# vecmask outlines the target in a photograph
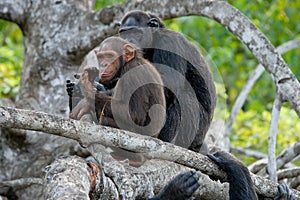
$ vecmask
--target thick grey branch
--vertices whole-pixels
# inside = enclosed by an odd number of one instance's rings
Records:
[[[62,158],[58,159],[50,165],[46,167],[46,173],[44,181],[45,183],[44,191],[45,199],[64,199],[72,197],[72,199],[89,199],[89,193],[91,185],[88,169],[86,162],[82,158],[76,157],[72,157],[68,158]]]
[[[294,178],[293,178],[290,183],[290,187],[295,188],[297,188],[298,192],[300,189],[300,178],[298,177]]]
[[[221,179],[225,180],[226,175],[218,169],[214,163],[207,157],[201,154],[199,154],[169,143],[165,143],[162,141],[154,138],[141,135],[126,131],[98,125],[94,125],[90,123],[67,119],[44,113],[18,109],[6,108],[0,105],[0,124],[2,127],[13,128],[18,128],[22,129],[40,131],[76,140],[84,146],[88,146],[95,143],[123,148],[132,151],[140,153],[144,153],[146,157],[161,159],[179,163],[189,167],[195,168],[208,175],[215,175]]]
[[[285,169],[278,171],[277,176],[278,176],[278,180],[281,180],[286,178],[290,178],[299,177],[300,175],[300,167],[295,167],[293,168]]]
[[[248,166],[248,168],[251,172],[255,174],[259,173],[262,168],[266,167],[267,163],[267,158],[263,158],[255,162]]]
[[[21,24],[25,18],[27,0],[1,0],[0,3],[0,18],[13,22],[18,23],[16,24]]]
[[[286,149],[281,152],[277,159],[277,168],[279,169],[285,165],[286,163],[291,162],[295,158],[300,155],[300,140],[295,143],[296,144],[289,145]]]
[[[290,145],[280,153],[280,154],[277,158],[276,163],[277,169],[279,169],[286,165],[288,163],[294,160],[300,153],[300,141],[298,141],[294,144]],[[263,159],[254,163],[249,166],[250,171],[254,173],[256,173],[263,176],[267,174],[266,169],[267,160]]]
[[[260,63],[256,68],[250,75],[244,87],[237,98],[234,104],[229,117],[226,124],[225,129],[225,134],[226,136],[230,135],[230,134],[232,127],[237,115],[244,104],[247,97],[252,88],[256,82],[261,76],[265,70],[263,66]],[[281,54],[283,54],[289,51],[300,47],[300,39],[296,39],[287,42],[277,47],[277,51]]]
[[[74,197],[87,199],[88,195],[93,199],[107,199],[116,200],[121,198],[124,199],[138,199],[142,197],[145,199],[153,196],[153,192],[157,192],[161,189],[175,176],[182,171],[188,170],[187,168],[174,163],[164,163],[161,161],[155,160],[146,163],[142,166],[144,167],[136,168],[124,165],[119,163],[115,165],[109,162],[110,167],[106,168],[105,166],[100,168],[88,165],[84,159],[74,156],[60,158],[47,167],[47,168],[44,180],[45,184],[45,197],[48,199],[55,199],[65,197]],[[223,184],[210,180],[208,176],[199,172],[201,187],[193,194],[200,199],[228,199],[228,184]],[[157,166],[151,170],[150,170],[151,166]],[[96,183],[96,186],[90,186]]]
[[[178,163],[198,170],[210,176],[219,177],[220,180],[225,180],[226,175],[217,168],[215,164],[210,161],[207,157],[202,155],[174,145],[169,143],[165,143],[157,139],[136,134],[127,131],[115,129],[98,125],[62,118],[44,113],[17,109],[0,106],[0,124],[2,127],[13,128],[17,128],[41,131],[77,140],[83,145],[88,146],[97,143],[105,145],[120,147],[135,152],[144,153],[144,155],[150,158],[154,158],[166,160]],[[277,193],[277,184],[264,178],[253,175],[253,180],[259,194],[263,194],[270,197],[274,197]],[[294,194],[300,198],[300,193],[293,191]]]
[[[30,186],[28,185],[37,184],[41,185],[43,184],[43,180],[40,178],[22,178],[20,179],[12,180],[8,181],[4,181],[0,182],[0,188],[5,187],[22,188]]]

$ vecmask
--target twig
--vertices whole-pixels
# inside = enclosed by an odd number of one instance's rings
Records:
[[[233,152],[239,154],[244,155],[258,159],[262,159],[267,157],[267,155],[263,154],[263,153],[248,149],[246,149],[239,147],[232,147],[231,145],[230,150],[230,152]]]
[[[277,176],[276,172],[277,172],[276,153],[276,140],[278,124],[280,114],[280,110],[282,106],[282,102],[280,97],[279,94],[277,94],[273,105],[271,123],[270,121],[270,126],[268,142],[268,168],[269,176],[270,180],[277,182]]]

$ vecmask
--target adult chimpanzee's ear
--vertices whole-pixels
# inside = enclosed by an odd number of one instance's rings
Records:
[[[126,63],[132,60],[135,56],[135,47],[133,45],[129,44],[125,44],[123,47],[123,59],[125,63]]]

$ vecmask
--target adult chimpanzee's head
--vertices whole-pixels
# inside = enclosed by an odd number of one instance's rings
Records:
[[[164,26],[163,22],[157,17],[154,15],[141,11],[131,11],[125,15],[121,21],[119,31],[121,37],[127,40],[132,43],[136,44],[138,47],[143,48],[151,47],[153,39],[153,33],[159,28],[163,28]]]

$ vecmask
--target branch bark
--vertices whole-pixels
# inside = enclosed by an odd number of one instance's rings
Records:
[[[214,175],[222,180],[226,180],[226,175],[218,169],[214,163],[210,161],[210,159],[203,155],[174,145],[169,143],[165,143],[159,139],[148,137],[123,130],[116,129],[112,128],[74,120],[62,118],[52,115],[44,113],[18,109],[6,108],[0,105],[0,126],[8,128],[18,128],[22,129],[40,131],[75,140],[85,147],[87,147],[93,144],[97,143],[105,145],[118,147],[139,153],[143,153],[146,157],[154,159],[161,159],[179,163],[189,167],[193,167],[208,175]]]
[[[24,24],[24,17],[26,14],[26,1],[24,0],[1,0],[0,3],[0,18],[10,21],[14,22],[20,25],[20,24]]]
[[[69,158],[60,158],[55,161],[50,165],[46,167],[46,173],[44,181],[45,182],[44,193],[45,199],[67,199],[71,197],[74,199],[89,199],[89,192],[91,187],[91,183],[87,164],[86,164],[85,160],[79,157],[71,157]]]
[[[285,164],[290,162],[294,160],[298,155],[299,157],[300,151],[300,140],[294,144],[290,145],[283,150],[280,154],[277,159],[277,168],[279,169],[285,165]]]
[[[146,162],[141,168],[136,168],[124,165],[120,163],[106,163],[107,166],[110,165],[111,167],[93,167],[80,157],[73,156],[60,158],[47,167],[45,178],[45,195],[47,199],[54,199],[73,196],[74,197],[88,199],[89,196],[92,199],[104,199],[117,200],[121,198],[124,199],[143,199],[151,197],[167,184],[167,182],[179,173],[188,169],[188,168],[174,163],[170,163],[157,160]],[[229,199],[228,192],[228,184],[223,184],[210,180],[208,176],[201,173],[199,172],[201,186],[195,193],[195,197],[205,200],[206,199]],[[108,173],[111,177],[106,177]],[[96,182],[97,185],[91,186]],[[152,167],[156,165],[156,169]]]
[[[279,169],[283,167],[288,163],[294,160],[300,153],[300,141],[298,141],[294,144],[290,145],[280,153],[276,160],[276,164],[278,170]],[[266,159],[262,159],[258,161],[254,163],[252,163],[249,167],[250,171],[254,173],[256,173],[262,176],[265,176],[267,173],[266,169],[267,161]]]
[[[22,178],[20,179],[19,179],[7,181],[0,182],[0,188],[7,187],[19,188],[23,188],[28,186],[30,185],[37,184],[41,185],[43,184],[43,180],[40,178]]]
[[[300,175],[300,167],[293,167],[295,168],[284,169],[279,171],[278,174],[278,180],[281,180],[286,178],[290,178],[299,177]]]
[[[165,143],[157,139],[143,136],[126,131],[82,122],[58,117],[44,113],[10,108],[0,106],[0,124],[2,127],[13,128],[20,128],[24,129],[42,131],[76,140],[86,147],[95,144],[101,144],[110,146],[114,146],[129,150],[134,152],[143,153],[146,157],[171,161],[196,169],[210,176],[217,177],[222,181],[226,181],[226,175],[218,169],[219,168],[205,156],[174,145],[169,143]],[[255,175],[252,175],[252,177],[258,193],[269,197],[273,197],[278,193],[277,184],[271,181]],[[294,195],[300,198],[300,193],[293,190]]]
[[[280,110],[282,106],[282,102],[278,94],[277,94],[273,105],[272,112],[272,118],[271,118],[269,134],[268,141],[268,168],[269,176],[270,180],[277,182],[277,176],[276,171],[277,173],[276,156],[276,141],[278,125]]]

